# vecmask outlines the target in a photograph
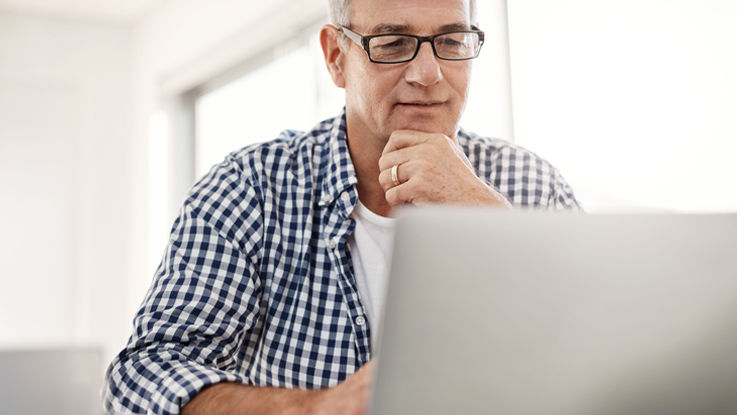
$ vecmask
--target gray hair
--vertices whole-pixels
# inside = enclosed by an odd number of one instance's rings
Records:
[[[350,0],[329,0],[329,17],[332,24],[336,26],[350,26],[351,11]],[[471,23],[476,23],[476,15],[477,9],[476,4],[476,0],[469,0],[470,14]]]
[[[338,26],[346,26],[346,27],[350,25],[350,0],[329,0],[329,15],[330,21],[333,25]]]

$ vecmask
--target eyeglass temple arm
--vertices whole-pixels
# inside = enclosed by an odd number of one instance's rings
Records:
[[[361,35],[358,34],[343,26],[339,26],[338,29],[341,32],[357,44],[367,50],[368,46]]]

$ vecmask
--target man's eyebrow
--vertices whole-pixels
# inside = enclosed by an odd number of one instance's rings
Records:
[[[410,25],[394,24],[380,24],[373,27],[370,31],[371,34],[377,34],[398,33],[408,33],[410,29]]]
[[[467,24],[463,23],[454,23],[452,24],[444,25],[439,28],[439,32],[464,31],[472,30],[472,27]]]

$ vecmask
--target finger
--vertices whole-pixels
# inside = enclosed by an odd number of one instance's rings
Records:
[[[414,146],[400,149],[382,155],[379,160],[379,170],[382,171],[390,168],[395,165],[403,164],[416,159],[430,158],[428,155],[428,150],[424,144]]]
[[[396,130],[391,134],[382,154],[388,153],[407,147],[427,142],[432,140],[437,139],[437,134],[430,134],[422,132],[410,130]]]
[[[401,185],[393,187],[386,191],[385,196],[386,201],[391,207],[395,207],[406,203],[402,197],[403,193],[399,193],[402,191],[401,187],[406,185]]]
[[[397,177],[400,184],[407,182],[412,176],[414,171],[414,161],[409,161],[402,164],[398,164],[397,171]],[[385,192],[391,188],[396,186],[393,180],[391,171],[393,166],[389,168],[381,171],[379,177],[379,182]]]
[[[380,172],[379,179],[379,183],[384,191],[385,192],[389,190],[391,188],[395,186],[391,177],[391,169],[387,169]]]
[[[414,202],[415,194],[412,179],[411,179],[406,182],[399,185],[400,186],[395,186],[386,191],[385,198],[388,204],[393,207],[399,206],[405,204],[411,204]]]

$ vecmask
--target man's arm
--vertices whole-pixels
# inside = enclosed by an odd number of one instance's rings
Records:
[[[126,347],[109,365],[104,393],[104,408],[107,413],[124,414],[178,414],[185,408],[186,413],[286,413],[292,412],[324,414],[352,413],[361,414],[367,400],[370,378],[370,363],[335,388],[318,391],[291,390],[248,386],[249,380],[233,369],[241,365],[236,359],[247,343],[256,340],[252,329],[260,319],[261,283],[254,254],[260,250],[264,230],[260,203],[253,188],[235,166],[224,163],[196,185],[174,224],[167,249],[152,285],[134,321],[134,331]]]
[[[295,389],[263,388],[233,383],[219,383],[203,390],[182,409],[182,415],[237,414],[247,415],[254,414],[268,415],[272,414],[337,415],[348,414],[363,415],[367,409],[374,364],[372,360],[342,383],[333,388],[315,391]]]
[[[104,393],[104,409],[111,413],[144,413],[175,414],[200,391],[211,385],[223,382],[249,383],[247,378],[233,368],[239,367],[238,356],[247,343],[254,340],[253,328],[260,319],[261,282],[254,253],[259,251],[262,242],[263,224],[259,202],[254,189],[234,163],[224,162],[194,187],[173,226],[167,248],[153,282],[134,320],[134,330],[125,348],[109,365]]]
[[[309,409],[318,391],[293,390],[274,388],[260,388],[252,386],[234,383],[219,383],[203,390],[198,395],[182,408],[182,415],[235,414],[282,414],[286,415],[295,414],[310,414],[315,412]]]

